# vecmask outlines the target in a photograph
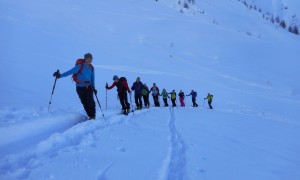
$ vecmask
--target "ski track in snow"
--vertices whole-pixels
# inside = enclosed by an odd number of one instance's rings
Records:
[[[134,116],[131,112],[128,116],[120,115],[115,115],[115,113],[108,113],[108,116],[105,116],[106,120],[106,123],[104,122],[102,117],[98,118],[94,121],[85,121],[74,125],[62,132],[58,132],[54,133],[48,138],[40,141],[34,148],[26,150],[18,154],[12,154],[1,158],[0,165],[0,179],[25,179],[29,177],[31,171],[41,166],[47,162],[46,158],[53,158],[57,156],[59,151],[68,148],[76,148],[81,145],[94,146],[96,141],[98,140],[97,133],[98,131],[109,128],[112,126],[117,126],[121,125],[125,123],[135,123],[130,120],[133,118],[150,111],[152,109],[146,109],[148,110],[136,111],[134,112]],[[97,178],[101,180],[106,179],[105,174],[114,164],[113,162],[103,170]],[[25,139],[22,141],[26,141]]]
[[[112,162],[112,163],[105,167],[100,173],[97,179],[98,180],[107,180],[106,173],[115,163],[116,162]]]
[[[185,143],[178,131],[176,130],[174,108],[170,108],[170,114],[169,127],[171,135],[171,148],[170,153],[166,159],[169,159],[169,163],[167,172],[166,177],[166,179],[171,180],[180,180],[185,179],[185,169],[186,161],[185,157],[186,147]]]

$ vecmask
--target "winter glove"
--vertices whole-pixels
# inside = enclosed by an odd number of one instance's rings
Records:
[[[60,78],[61,76],[61,75],[59,71],[57,71],[53,73],[53,76],[57,78]]]

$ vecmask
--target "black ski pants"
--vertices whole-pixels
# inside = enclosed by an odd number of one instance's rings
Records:
[[[93,95],[93,91],[92,88],[89,87],[88,89],[85,87],[78,87],[77,85],[76,90],[78,95],[85,110],[87,114],[90,118],[95,118],[96,116],[95,103]]]
[[[172,103],[172,107],[176,107],[177,106],[176,103],[176,97],[175,99],[171,99]]]
[[[118,94],[121,106],[122,106],[122,110],[126,111],[124,110],[129,109],[130,109],[130,104],[128,102],[127,92],[126,91],[124,92],[119,92]]]
[[[196,98],[192,98],[193,105],[194,107],[198,107],[198,104],[196,102]]]
[[[157,98],[159,98],[158,95],[153,95],[153,99],[154,101],[155,107],[160,107],[159,99]]]
[[[142,108],[142,95],[140,94],[135,94],[135,99],[136,107],[138,108]]]
[[[166,108],[168,105],[168,99],[167,98],[163,98],[163,100]]]
[[[143,98],[145,107],[150,107],[149,96],[150,95],[147,95],[143,96]]]
[[[212,101],[208,101],[208,106],[209,104],[210,109],[213,109],[212,104],[211,106]]]

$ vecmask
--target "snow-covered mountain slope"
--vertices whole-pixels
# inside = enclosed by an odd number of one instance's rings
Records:
[[[299,26],[300,24],[299,16],[300,12],[300,7],[299,9],[300,3],[299,1],[289,0],[273,0],[267,1],[251,0],[239,0],[245,2],[249,5],[254,7],[256,4],[256,8],[259,10],[260,8],[262,12],[269,12],[269,13],[274,15],[274,17],[278,17],[277,16],[288,21],[290,21],[290,23],[295,23],[295,25]]]
[[[251,11],[242,3],[236,0],[221,1],[215,0],[197,1],[187,9],[183,9],[174,1],[165,0],[151,1],[117,0],[91,1],[39,1],[21,2],[2,0],[0,4],[0,44],[1,50],[0,59],[2,83],[0,107],[0,179],[185,179],[298,179],[300,175],[298,171],[299,167],[300,90],[299,77],[300,42],[298,36],[287,31],[262,18],[261,12]],[[150,85],[155,82],[159,87],[189,93],[192,89],[197,91],[199,108],[152,108],[138,112],[127,117],[117,115],[120,108],[115,89],[108,92],[108,110],[105,109],[105,82],[111,83],[114,74],[126,76],[130,86],[139,75],[142,81]],[[78,123],[84,119],[82,107],[70,78],[58,79],[49,113],[47,109],[54,80],[51,74],[58,69],[63,72],[73,67],[76,59],[81,58],[86,51],[93,53],[98,95],[108,124],[104,124],[99,108],[96,121]],[[213,112],[203,106],[203,99],[209,91],[214,95]],[[291,10],[289,14],[298,13],[296,1],[286,0]],[[267,9],[269,5],[252,1]],[[188,97],[185,102],[191,107],[191,101]]]
[[[270,22],[276,26],[286,30],[291,33],[298,35],[300,34],[300,23],[298,15],[300,14],[300,9],[298,8],[300,5],[299,1],[285,1],[281,0],[263,1],[259,1],[237,0],[245,5],[245,7],[249,9],[249,11],[254,11],[259,12],[262,16],[263,19]]]

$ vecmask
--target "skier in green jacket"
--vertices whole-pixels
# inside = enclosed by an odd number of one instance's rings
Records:
[[[206,98],[204,98],[204,100],[207,99],[208,100],[208,104],[210,108],[210,109],[214,109],[213,108],[211,104],[213,99],[213,94],[212,96],[209,92]]]
[[[177,107],[176,102],[176,97],[177,95],[174,89],[171,93],[167,93],[170,94],[171,94],[172,107]]]
[[[165,107],[168,107],[168,102],[167,98],[170,98],[168,95],[167,91],[164,89],[163,89],[161,94],[159,95],[163,97],[163,102],[164,100]]]

